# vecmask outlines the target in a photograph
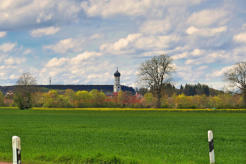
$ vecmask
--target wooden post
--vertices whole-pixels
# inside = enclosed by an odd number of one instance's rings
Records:
[[[13,156],[13,164],[21,164],[21,146],[20,137],[16,136],[13,136],[12,139]]]
[[[215,160],[214,147],[213,134],[212,130],[209,130],[208,132],[208,136],[209,148],[209,152],[210,164],[215,164]]]

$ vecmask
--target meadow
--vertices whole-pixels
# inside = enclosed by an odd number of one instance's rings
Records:
[[[244,110],[235,112],[231,111],[189,111],[183,112],[166,110],[117,110],[113,111],[109,110],[37,110],[27,110],[3,109],[0,109],[0,161],[11,161],[12,157],[11,136],[16,135],[21,137],[22,155],[22,160],[24,164],[48,164],[59,163],[57,164],[101,163],[120,164],[124,163],[139,164],[209,164],[207,133],[208,130],[212,129],[214,133],[215,151],[216,163],[221,164],[246,164],[246,113]]]

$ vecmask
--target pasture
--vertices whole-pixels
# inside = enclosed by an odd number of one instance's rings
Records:
[[[22,155],[22,160],[24,164],[41,164],[56,163],[60,164],[99,163],[121,164],[119,163],[144,164],[209,164],[207,131],[212,129],[214,134],[216,164],[246,164],[246,112],[242,111],[235,112],[229,111],[221,111],[177,112],[154,110],[145,111],[137,110],[108,111],[64,110],[27,110],[23,111],[10,109],[0,109],[0,161],[12,161],[11,137],[16,135],[21,137]]]

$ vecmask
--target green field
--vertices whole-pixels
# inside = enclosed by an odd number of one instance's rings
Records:
[[[246,164],[246,112],[208,112],[204,111],[194,112],[143,111],[59,111],[29,110],[25,111],[15,110],[8,110],[0,109],[0,161],[12,161],[11,136],[17,135],[21,137],[22,154],[23,164],[50,163],[72,163],[76,164],[85,163],[108,163],[112,164],[129,163],[135,164],[139,163],[154,164],[209,164],[208,150],[207,131],[212,129],[214,133],[215,151],[215,155],[217,164]]]

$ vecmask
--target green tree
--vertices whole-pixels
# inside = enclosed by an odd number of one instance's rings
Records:
[[[29,73],[23,73],[20,77],[17,82],[17,84],[15,88],[15,95],[14,99],[15,103],[19,108],[20,109],[27,109],[31,108],[33,104],[32,99],[32,94],[36,92],[37,90],[36,86],[35,88],[36,83],[36,79]]]
[[[76,94],[76,103],[77,101],[76,106],[79,107],[87,107],[91,106],[92,97],[89,93],[88,91],[77,91]]]
[[[152,93],[156,96],[157,100],[156,105],[158,107],[160,107],[161,103],[161,94],[163,89],[163,85],[166,84],[170,83],[171,79],[171,74],[174,70],[174,68],[172,64],[172,58],[167,55],[159,55],[161,56],[156,56],[146,61],[140,65],[139,72],[138,77],[139,75],[139,81],[144,83],[147,87],[151,89]]]
[[[148,92],[149,93],[145,93],[144,98],[144,105],[148,107],[153,107],[156,102],[156,100],[152,93]]]
[[[64,94],[65,98],[68,102],[69,106],[73,107],[71,106],[75,107],[76,97],[75,93],[72,89],[68,89],[64,91],[66,92]]]
[[[179,95],[176,97],[177,101],[176,99],[177,107],[180,108],[191,108],[192,106],[191,102],[192,104],[192,96],[186,96],[183,94],[180,95]]]
[[[4,96],[2,92],[0,90],[0,106],[4,106]]]
[[[55,90],[51,90],[49,91],[47,92],[49,93],[45,93],[44,96],[44,105],[42,106],[47,107],[56,107],[56,105],[58,102],[58,92]]]
[[[60,94],[55,90],[50,90],[48,93],[44,94],[44,105],[42,106],[47,107],[70,107],[69,101],[67,97],[64,95]]]
[[[223,106],[223,102],[221,98],[222,97],[216,96],[211,97],[209,99],[210,107],[213,108],[222,108]]]
[[[92,101],[91,102],[92,104],[91,105],[96,107],[100,107],[104,106],[105,101],[106,97],[104,93],[104,92],[96,90],[97,89],[94,89],[89,92],[89,93],[91,96]]]

